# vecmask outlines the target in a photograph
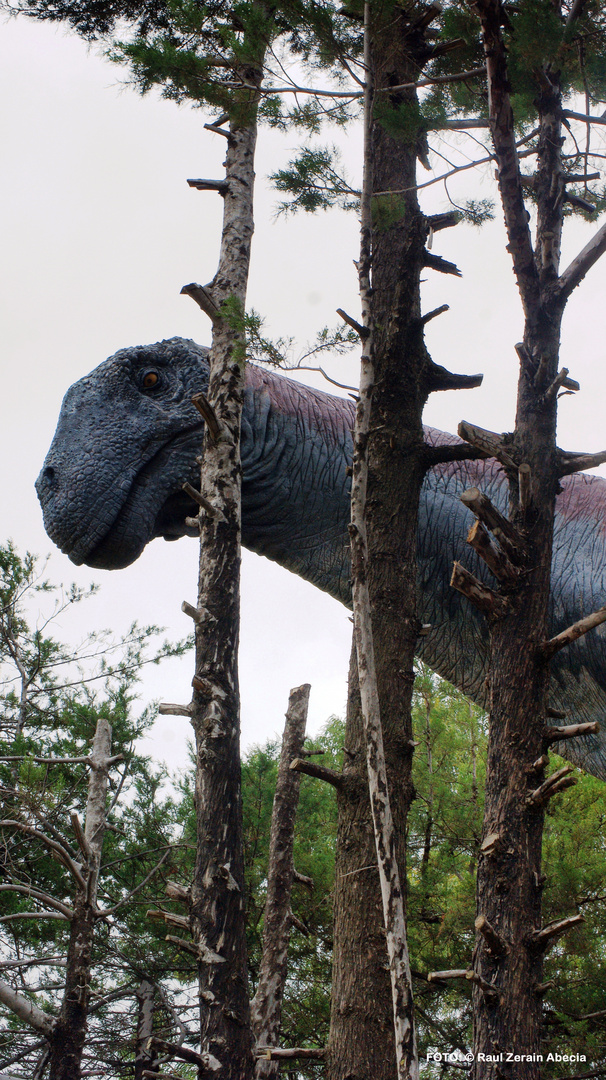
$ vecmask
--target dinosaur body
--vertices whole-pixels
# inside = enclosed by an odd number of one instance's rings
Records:
[[[207,350],[180,338],[150,346],[122,350],[68,390],[63,404],[57,431],[37,484],[48,535],[75,562],[112,570],[131,564],[154,536],[171,540],[194,532],[184,521],[196,509],[180,488],[185,479],[196,484],[203,423],[189,399],[208,384]],[[350,483],[346,471],[352,455],[353,404],[255,367],[249,367],[242,425],[242,537],[245,546],[278,562],[344,603],[350,604],[348,534]],[[457,558],[488,583],[491,576],[464,541],[472,518],[458,497],[467,487],[478,486],[504,511],[507,501],[507,482],[495,461],[471,461],[437,466],[428,472],[422,491],[419,521],[420,616],[433,629],[419,641],[419,655],[438,673],[483,704],[489,643],[485,621],[449,583],[453,560]],[[606,601],[606,480],[582,474],[566,479],[557,504],[550,625],[554,634]],[[563,651],[553,661],[551,705],[566,712],[569,722],[601,720],[605,732],[571,741],[561,748],[567,757],[606,780],[606,631],[602,626]],[[428,442],[457,442],[455,437],[426,428]]]

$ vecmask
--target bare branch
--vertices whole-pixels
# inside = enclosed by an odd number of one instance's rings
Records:
[[[10,985],[0,981],[0,1002],[9,1009],[24,1022],[41,1034],[48,1037],[52,1035],[55,1024],[55,1019],[32,1003],[24,996],[13,990]]]
[[[343,775],[334,770],[313,762],[299,758],[293,760],[290,765],[290,769],[317,778],[326,782],[338,789],[343,786]]]
[[[600,724],[596,721],[563,726],[556,726],[547,728],[544,737],[545,742],[549,744],[589,734],[597,734],[600,730]]]
[[[540,930],[535,931],[529,935],[529,944],[532,948],[543,951],[552,944],[557,937],[585,921],[585,917],[581,914],[576,915],[548,924]]]
[[[286,1060],[299,1059],[320,1060],[326,1057],[326,1050],[323,1048],[288,1048],[266,1047],[258,1047],[254,1052],[257,1060]]]
[[[214,322],[220,317],[219,309],[208,286],[203,286],[194,282],[182,287],[180,294],[190,296],[198,305],[205,314]]]
[[[184,1046],[167,1042],[155,1036],[151,1036],[150,1042],[157,1050],[172,1057],[176,1057],[189,1063],[195,1064],[208,1071],[214,1072],[221,1068],[220,1062],[211,1054],[206,1052],[201,1054]]]
[[[451,578],[450,585],[469,599],[474,606],[489,618],[497,618],[502,617],[510,611],[510,607],[506,599],[500,596],[484,584],[462,566],[459,562],[455,561]]]
[[[507,950],[507,945],[497,932],[483,915],[479,915],[475,920],[475,928],[483,937],[490,952],[495,956],[503,955]]]
[[[113,914],[121,907],[132,899],[132,897],[142,890],[145,886],[155,875],[162,866],[172,851],[172,845],[166,849],[166,850],[157,864],[149,872],[138,885],[133,888],[127,895],[112,907],[99,912],[99,917],[106,917]]]
[[[572,475],[575,472],[588,470],[596,467],[606,462],[606,451],[593,454],[580,454],[574,455],[563,452],[559,452],[559,472],[560,476]]]
[[[602,116],[593,116],[576,112],[569,110],[563,110],[562,116],[568,119],[573,119],[583,123],[593,123],[599,125],[606,125],[606,117]]]
[[[572,292],[583,279],[588,272],[606,250],[606,223],[605,223],[560,276],[555,286],[557,299],[562,303],[566,301]]]
[[[206,424],[209,436],[214,443],[218,442],[222,434],[223,428],[217,416],[213,407],[204,393],[200,392],[191,397],[192,402],[202,416]]]
[[[56,859],[64,865],[70,872],[80,886],[84,889],[87,887],[79,868],[63,845],[51,839],[42,831],[17,820],[12,820],[8,819],[0,821],[0,828],[14,828],[24,833],[42,841],[49,849]]]
[[[483,560],[498,580],[512,584],[516,583],[519,579],[520,569],[513,565],[505,553],[495,545],[483,523],[478,518],[471,527],[467,536],[467,542]]]
[[[67,905],[54,899],[46,893],[33,887],[19,884],[8,883],[0,885],[0,892],[5,891],[13,892],[30,897],[43,903],[61,913],[67,918],[71,919],[73,915],[73,910]]]
[[[541,807],[545,805],[547,801],[556,794],[568,787],[573,786],[577,781],[575,777],[569,775],[572,771],[572,766],[568,764],[548,777],[544,782],[527,797],[526,802],[529,806]]]
[[[84,831],[79,820],[77,813],[72,812],[70,817],[75,835],[79,846],[87,862],[91,859],[91,851],[84,834]]]
[[[606,621],[606,605],[593,613],[580,620],[553,638],[540,644],[539,649],[543,659],[547,662],[559,650],[575,641],[592,629]]]
[[[485,451],[488,455],[497,459],[507,468],[517,471],[517,465],[505,448],[505,442],[502,435],[485,429],[466,421],[462,421],[457,428],[459,437]]]
[[[467,375],[452,373],[442,366],[431,362],[428,372],[427,384],[430,392],[449,390],[466,389],[476,388],[483,383],[483,374]],[[429,320],[448,308],[448,304],[430,312],[420,320],[423,325]]]

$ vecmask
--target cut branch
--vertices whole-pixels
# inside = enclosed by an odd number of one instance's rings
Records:
[[[297,1059],[320,1060],[326,1057],[326,1050],[323,1048],[288,1048],[266,1047],[257,1047],[255,1051],[255,1055],[258,1061],[263,1060],[290,1060]]]
[[[479,518],[472,525],[467,536],[467,543],[476,551],[499,581],[514,584],[519,580],[520,570],[512,564],[507,555],[494,544],[489,533]]]
[[[209,435],[213,443],[217,443],[221,437],[222,431],[222,425],[218,419],[214,409],[203,392],[199,392],[191,398],[192,402],[202,416],[206,424]]]
[[[597,734],[600,730],[600,724],[596,721],[564,726],[556,726],[547,728],[544,737],[546,743],[550,744],[577,737],[589,734]]]
[[[473,512],[476,516],[493,534],[498,541],[500,545],[512,560],[519,561],[524,551],[523,539],[515,527],[492,503],[476,486],[463,492],[460,498],[464,505]]]
[[[356,331],[362,340],[368,336],[368,329],[358,322],[352,317],[347,314],[343,309],[339,308],[336,311],[346,324]]]
[[[180,291],[182,295],[187,295],[194,299],[201,309],[213,322],[220,318],[219,309],[208,287],[203,286],[196,283],[191,283],[182,287]]]
[[[585,471],[596,467],[606,462],[606,451],[593,454],[570,454],[560,451],[559,455],[558,470],[560,476],[570,475],[579,471]]]
[[[189,904],[191,899],[191,889],[173,881],[167,881],[165,888],[165,892],[171,900],[180,902],[185,904]]]
[[[317,763],[312,762],[306,759],[296,758],[290,764],[290,769],[316,778],[324,781],[339,789],[343,786],[343,777],[341,773]]]
[[[218,520],[222,520],[223,516],[219,510],[215,506],[190,484],[186,482],[182,486],[182,490],[186,492],[211,518]],[[194,403],[206,420],[206,415],[196,400]],[[205,408],[211,409],[210,404],[206,402]],[[212,413],[213,419],[217,420],[213,409]]]
[[[483,451],[466,443],[450,444],[438,444],[434,445],[425,443],[424,457],[428,467],[432,467],[441,463],[445,463],[457,461],[485,459],[489,456]]]
[[[459,277],[462,277],[462,273],[455,264],[443,258],[425,250],[423,254],[423,265],[439,272]]]
[[[529,806],[543,807],[551,797],[568,787],[573,786],[577,781],[575,777],[569,775],[572,771],[573,766],[569,764],[560,769],[555,772],[527,797],[526,801]]]
[[[181,716],[191,718],[192,712],[191,704],[185,705],[170,703],[161,703],[158,708],[159,715],[166,715]]]
[[[518,466],[505,448],[503,436],[462,420],[458,427],[458,433],[459,437],[486,452],[490,457],[494,457],[498,460],[507,468],[517,471]]]
[[[451,578],[450,585],[463,594],[479,610],[489,619],[504,617],[510,610],[509,604],[505,598],[500,596],[484,584],[462,566],[459,562],[455,561]]]
[[[428,216],[426,220],[431,232],[437,232],[447,228],[453,227],[459,224],[461,220],[461,214],[457,211],[447,212]]]
[[[224,180],[218,180],[201,178],[199,179],[188,179],[187,183],[189,186],[198,190],[207,191],[216,191],[222,195],[225,195],[229,189],[228,183]]]
[[[593,613],[580,620],[550,640],[542,642],[539,646],[540,654],[545,661],[549,660],[561,649],[577,640],[592,629],[606,622],[606,605]]]
[[[483,381],[483,374],[465,375],[450,372],[442,366],[433,363],[429,366],[427,384],[430,392],[447,390],[470,389],[479,387]],[[448,305],[444,305],[420,319],[423,324],[448,309]]]
[[[557,937],[585,921],[585,917],[581,914],[576,915],[548,924],[540,930],[532,932],[529,938],[529,946],[537,950],[543,951],[551,945]]]
[[[507,945],[490,923],[483,915],[479,915],[475,920],[475,928],[483,937],[490,952],[495,956],[502,956],[507,950]]]

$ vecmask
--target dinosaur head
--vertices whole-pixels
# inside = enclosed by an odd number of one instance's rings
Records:
[[[196,512],[195,504],[180,490],[184,481],[195,482],[199,472],[194,461],[202,446],[203,421],[191,401],[192,395],[208,387],[208,351],[189,340],[174,338],[152,345],[122,349],[70,388],[64,398],[54,439],[36,484],[47,534],[74,563],[105,569],[118,569],[134,563],[150,540],[159,535],[170,541],[194,532],[185,523],[185,517]]]

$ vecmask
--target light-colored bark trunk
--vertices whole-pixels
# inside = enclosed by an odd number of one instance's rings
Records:
[[[291,895],[294,876],[293,852],[295,820],[300,788],[300,774],[290,768],[291,762],[301,756],[304,744],[310,688],[308,683],[291,691],[284,730],[272,815],[269,856],[267,894],[264,917],[263,948],[258,987],[251,1005],[252,1028],[257,1048],[277,1046],[281,1022],[283,996],[287,970],[287,955],[291,924]],[[259,1079],[277,1076],[281,1061],[257,1059],[255,1076]]]
[[[237,657],[239,636],[241,513],[240,427],[244,385],[244,316],[253,224],[254,155],[256,140],[256,93],[251,91],[249,100],[238,107],[238,119],[231,121],[226,161],[223,228],[219,266],[212,283],[204,290],[205,310],[214,314],[208,395],[199,402],[207,423],[201,472],[202,508],[200,512],[201,543],[196,624],[196,672],[193,682],[192,720],[197,748],[196,776],[197,851],[190,910],[191,928],[199,960],[201,1051],[216,1061],[216,1080],[245,1080],[254,1074],[247,977],[240,765],[240,723]],[[261,69],[250,65],[243,74],[248,84],[261,83]]]
[[[157,1055],[150,1042],[153,1032],[155,986],[151,980],[142,978],[138,988],[136,997],[138,1002],[135,1060],[134,1067],[134,1074],[135,1080],[143,1080],[144,1070],[155,1070],[157,1062]]]

